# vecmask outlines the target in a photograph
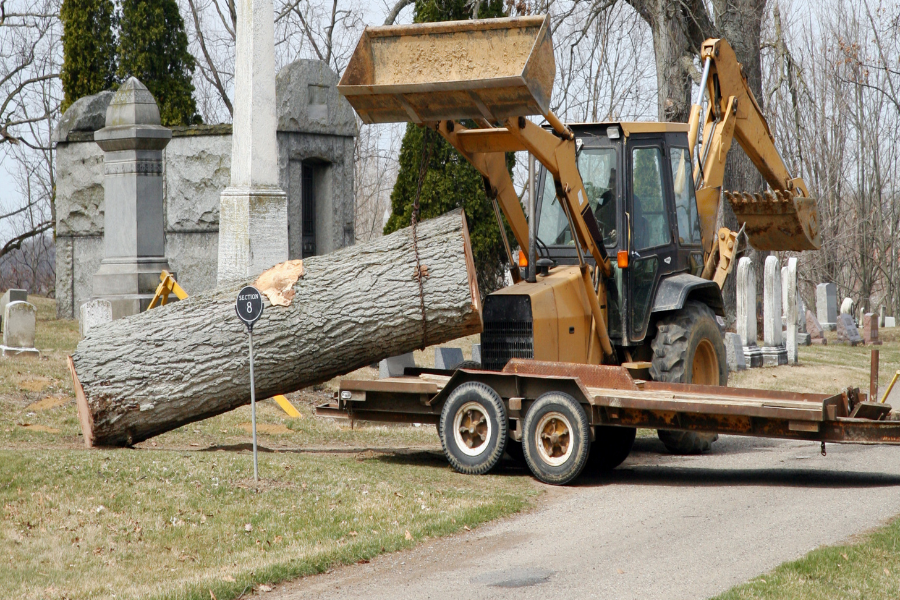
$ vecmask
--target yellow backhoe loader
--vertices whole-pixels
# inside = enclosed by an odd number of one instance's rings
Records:
[[[500,371],[513,359],[596,365],[624,365],[634,374],[660,382],[727,385],[727,370],[723,337],[716,316],[725,317],[721,289],[732,267],[738,233],[715,227],[724,199],[728,199],[751,245],[761,250],[814,250],[820,245],[816,205],[802,180],[792,176],[779,155],[771,133],[728,42],[714,38],[703,43],[701,98],[692,109],[689,123],[627,122],[563,123],[549,110],[555,71],[549,16],[528,17],[366,28],[338,87],[365,123],[412,122],[437,132],[483,175],[488,197],[509,224],[522,257],[513,274],[515,284],[487,296],[483,307],[482,369]],[[722,191],[726,154],[735,139],[767,180],[770,190],[762,195]],[[526,152],[539,163],[526,216],[506,167],[505,152]],[[694,432],[660,430],[660,439],[674,452],[698,452],[708,448],[715,435]],[[543,116],[545,126],[536,125],[527,116]]]

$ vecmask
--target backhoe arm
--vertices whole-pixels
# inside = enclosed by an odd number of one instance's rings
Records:
[[[702,123],[703,141],[694,173],[698,210],[700,216],[703,246],[707,256],[717,251],[716,240],[721,237],[715,230],[727,155],[733,139],[737,141],[773,191],[762,194],[724,192],[754,247],[760,250],[803,250],[818,249],[820,242],[815,199],[810,198],[803,179],[793,177],[778,152],[772,134],[731,47],[725,39],[709,39],[702,45],[701,57],[705,64],[703,85],[710,102]],[[700,128],[701,108],[699,103],[692,107],[689,125],[689,142],[693,151]]]

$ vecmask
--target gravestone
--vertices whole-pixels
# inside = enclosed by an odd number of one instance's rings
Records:
[[[379,364],[379,378],[396,377],[403,377],[405,368],[415,368],[416,366],[414,358],[414,354],[411,352],[382,360]]]
[[[0,329],[2,329],[2,314],[3,316],[7,304],[18,301],[27,302],[27,291],[20,289],[8,289],[0,299]]]
[[[854,306],[853,300],[849,297],[845,297],[841,304],[840,309],[840,314],[845,314],[853,316]]]
[[[481,364],[482,360],[481,353],[481,343],[472,345],[472,351],[471,360],[477,362]]]
[[[896,327],[896,321],[895,317],[891,316],[886,316],[885,319],[885,328],[892,328]]]
[[[39,356],[39,351],[35,348],[36,306],[24,301],[14,301],[9,303],[4,307],[3,318],[4,325],[2,339],[3,343],[0,349],[1,356]]]
[[[789,364],[797,364],[798,360],[798,313],[797,258],[790,257],[787,266],[782,269],[782,285],[786,286],[782,296],[785,301],[784,313],[786,318],[785,345]]]
[[[779,259],[775,256],[768,256],[765,263],[764,282],[764,344],[762,348],[763,366],[776,366],[788,364],[788,355],[784,343],[781,321],[782,310],[781,303],[782,298],[781,291],[781,269]]]
[[[94,133],[94,140],[104,152],[104,232],[103,239],[104,257],[93,279],[93,299],[107,299],[111,304],[114,319],[136,314],[146,309],[153,297],[162,270],[171,270],[165,255],[166,241],[163,200],[163,168],[162,153],[172,136],[171,130],[160,125],[160,116],[156,102],[146,87],[133,76],[123,83],[110,102],[106,114],[106,127]]]
[[[878,315],[871,313],[867,313],[863,315],[862,328],[862,335],[865,345],[881,345],[882,343],[879,337]]]
[[[886,309],[884,305],[880,305],[882,306],[879,306],[879,319],[878,323],[879,327],[884,327],[885,323]]]
[[[459,364],[464,361],[463,353],[461,348],[444,348],[440,347],[435,349],[435,368],[449,370],[456,369]]]
[[[806,315],[806,325],[808,334],[810,337],[810,343],[818,345],[827,345],[827,339],[825,338],[824,331],[817,318],[811,311],[807,310]]]
[[[822,283],[817,285],[816,290],[816,314],[818,321],[825,330],[835,331],[837,315],[837,299],[836,286],[832,283]]]
[[[738,334],[727,332],[724,339],[726,351],[726,357],[729,371],[734,372],[747,369],[743,348],[743,343],[742,339]]]
[[[738,265],[736,285],[737,294],[736,303],[737,320],[736,325],[737,334],[741,339],[746,366],[751,368],[762,367],[762,355],[757,343],[757,304],[755,267],[752,260],[748,257],[744,257],[739,260]]]
[[[848,314],[843,313],[838,316],[837,327],[837,342],[847,344],[854,346],[864,343],[854,322],[852,317]]]
[[[80,332],[82,339],[94,327],[107,323],[113,320],[112,311],[112,306],[109,300],[97,299],[82,304],[80,308]]]
[[[279,187],[278,151],[276,133],[277,114],[274,45],[274,12],[272,0],[250,0],[236,3],[237,10],[235,62],[235,87],[230,185],[220,195],[217,280],[219,284],[258,273],[289,258],[289,240],[287,194]]]

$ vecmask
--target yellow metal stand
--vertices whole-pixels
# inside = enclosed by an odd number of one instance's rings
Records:
[[[177,283],[172,275],[168,271],[163,270],[160,275],[160,283],[148,308],[148,310],[158,306],[167,304],[169,295],[173,292],[180,301],[188,298],[187,292]],[[302,418],[301,414],[290,402],[284,395],[276,395],[273,398],[286,414],[291,418]]]
[[[181,300],[187,299],[188,295],[182,287],[177,283],[172,275],[168,271],[163,270],[160,275],[161,282],[157,289],[153,298],[148,306],[148,310],[158,305],[163,305],[167,304],[169,294],[174,292],[177,298]]]

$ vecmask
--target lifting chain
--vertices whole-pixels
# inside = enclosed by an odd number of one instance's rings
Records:
[[[430,131],[426,125],[423,130],[422,152],[417,187],[411,218],[413,248],[416,262],[415,276],[418,284],[422,321],[422,349],[426,349],[428,336],[423,282],[423,275],[427,275],[427,272],[423,273],[423,268],[420,261],[417,239],[417,225],[420,207],[420,198],[431,152]]]

